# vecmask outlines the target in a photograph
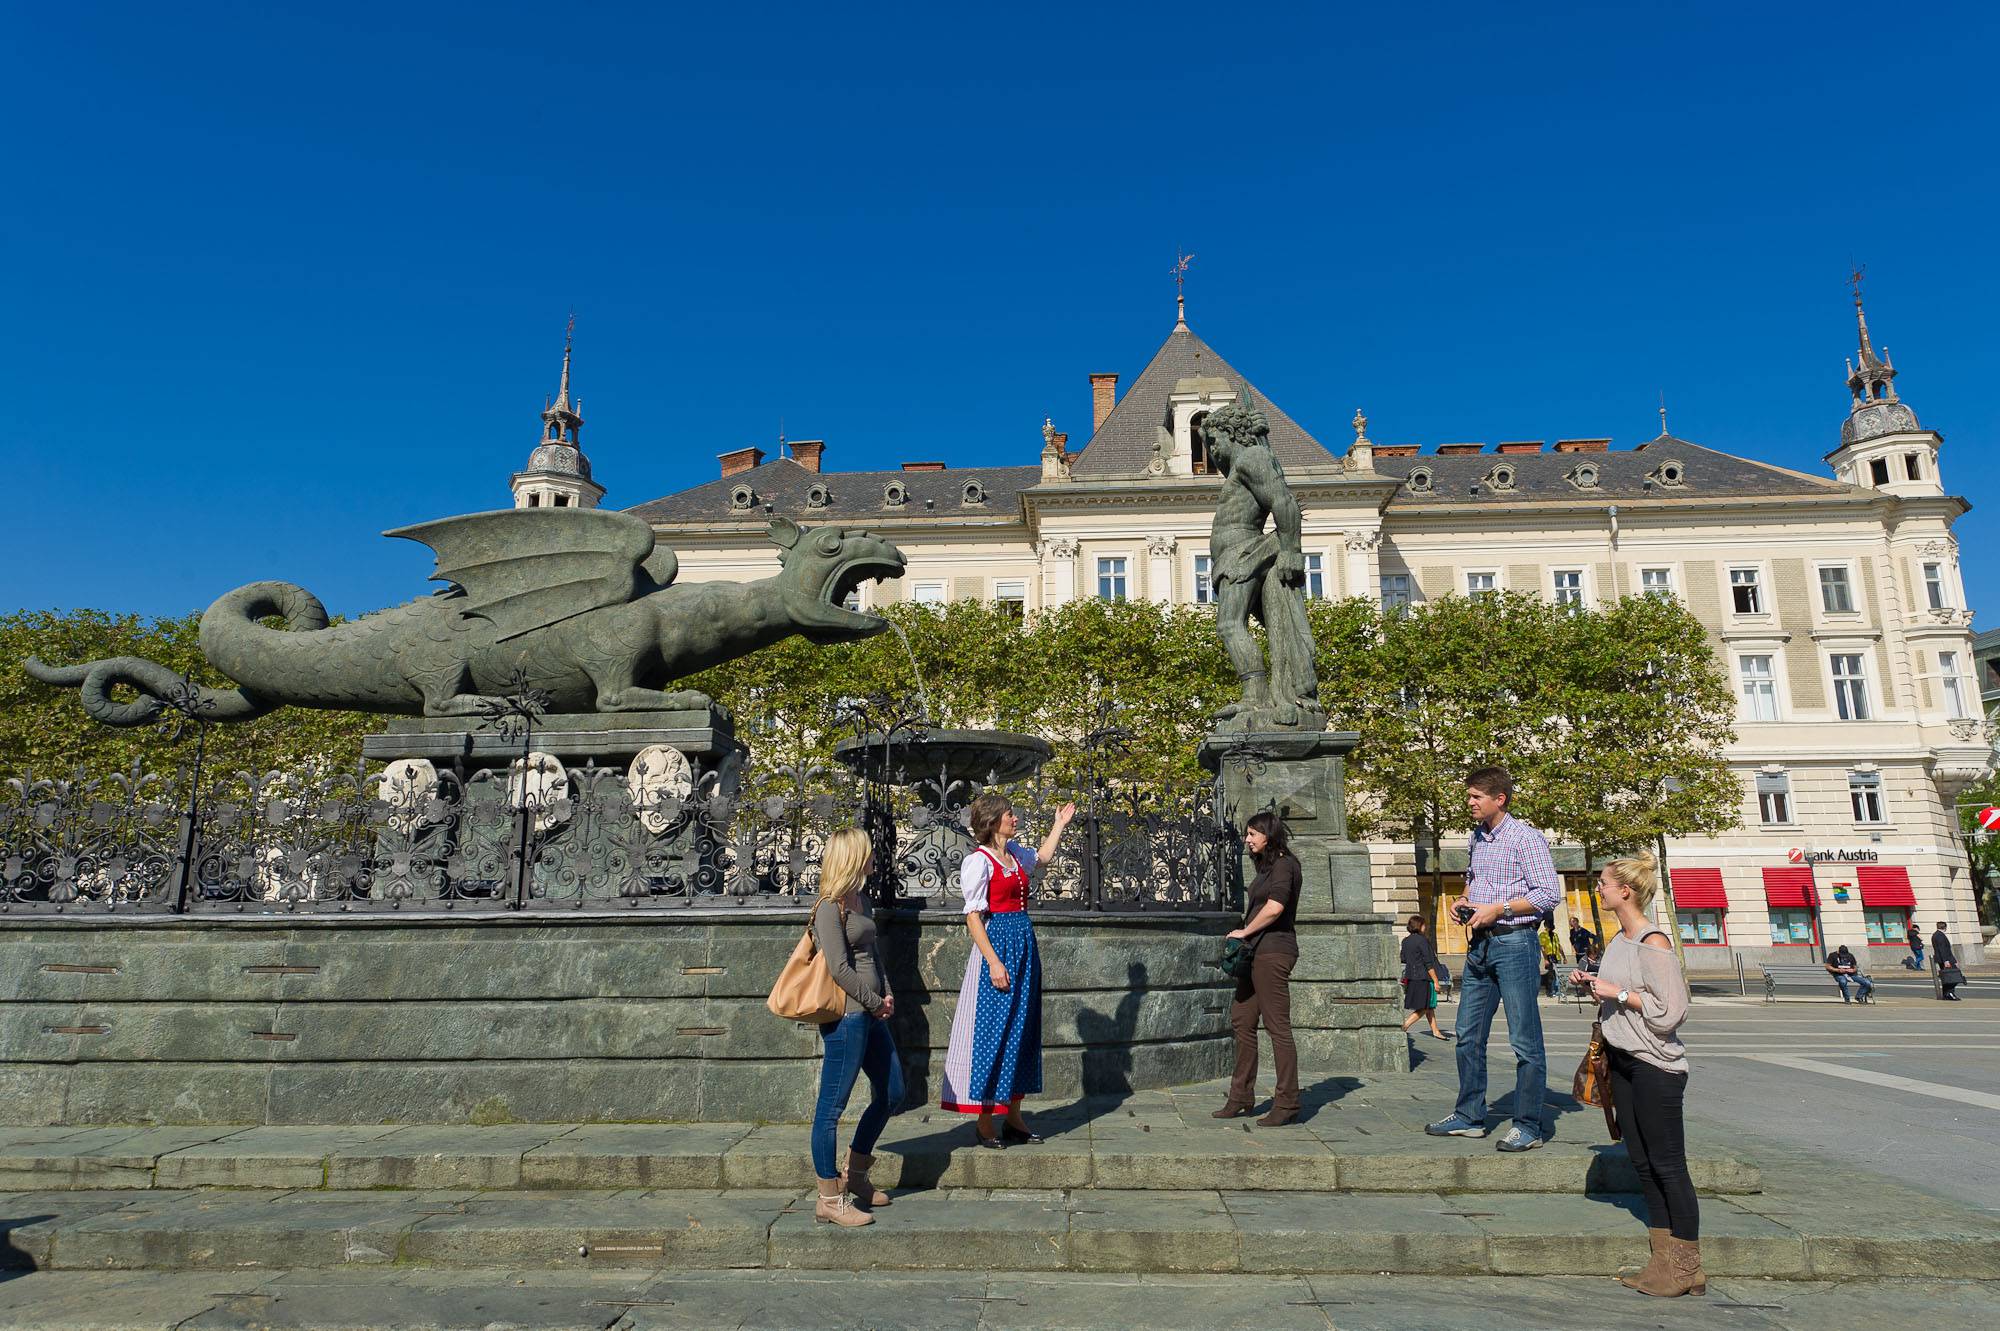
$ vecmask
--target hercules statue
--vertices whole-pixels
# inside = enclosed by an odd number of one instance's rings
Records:
[[[1212,588],[1218,609],[1218,631],[1243,688],[1242,698],[1218,711],[1216,720],[1234,730],[1323,730],[1326,718],[1319,704],[1313,637],[1305,614],[1301,511],[1269,442],[1267,417],[1247,404],[1247,398],[1208,413],[1201,426],[1210,462],[1223,476],[1210,542]],[[1248,625],[1253,615],[1266,627],[1269,646],[1269,665]]]

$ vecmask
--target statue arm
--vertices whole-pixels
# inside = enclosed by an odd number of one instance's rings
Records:
[[[1286,583],[1302,582],[1304,573],[1302,542],[1302,512],[1280,469],[1273,460],[1260,456],[1255,464],[1244,468],[1244,482],[1258,500],[1270,511],[1280,548],[1275,569]]]

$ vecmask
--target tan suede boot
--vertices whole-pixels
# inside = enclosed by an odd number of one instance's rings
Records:
[[[874,1187],[868,1177],[875,1156],[851,1150],[848,1155],[847,1167],[842,1176],[845,1191],[864,1207],[870,1208],[891,1205],[891,1199],[888,1194]]]
[[[1665,1270],[1651,1280],[1639,1279],[1631,1286],[1643,1293],[1658,1297],[1674,1297],[1689,1294],[1705,1294],[1706,1278],[1702,1269],[1698,1243],[1674,1239],[1670,1236],[1666,1241],[1668,1262]]]
[[[840,1177],[830,1179],[817,1179],[818,1197],[814,1214],[815,1221],[850,1227],[873,1224],[873,1216],[852,1205]]]
[[[1630,1267],[1621,1269],[1619,1276],[1621,1283],[1636,1288],[1637,1279],[1657,1277],[1662,1274],[1668,1265],[1666,1242],[1671,1232],[1666,1228],[1655,1228],[1649,1227],[1647,1231],[1649,1241],[1650,1259],[1643,1267]]]

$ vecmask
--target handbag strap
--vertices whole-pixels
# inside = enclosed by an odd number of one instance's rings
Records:
[[[840,900],[821,896],[813,908],[812,916],[807,927],[807,933],[810,938],[814,935],[814,922],[819,906],[831,901],[840,912],[841,926],[839,930],[851,969],[854,965],[854,956],[851,942],[845,932],[846,908]],[[815,936],[814,944],[817,949],[817,941]]]

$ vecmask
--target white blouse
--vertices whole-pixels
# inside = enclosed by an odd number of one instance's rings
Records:
[[[966,853],[960,872],[960,888],[964,903],[964,914],[987,912],[989,901],[989,887],[993,869],[993,859],[978,847]],[[1010,840],[1005,847],[1024,873],[1032,874],[1037,862],[1036,851]]]

